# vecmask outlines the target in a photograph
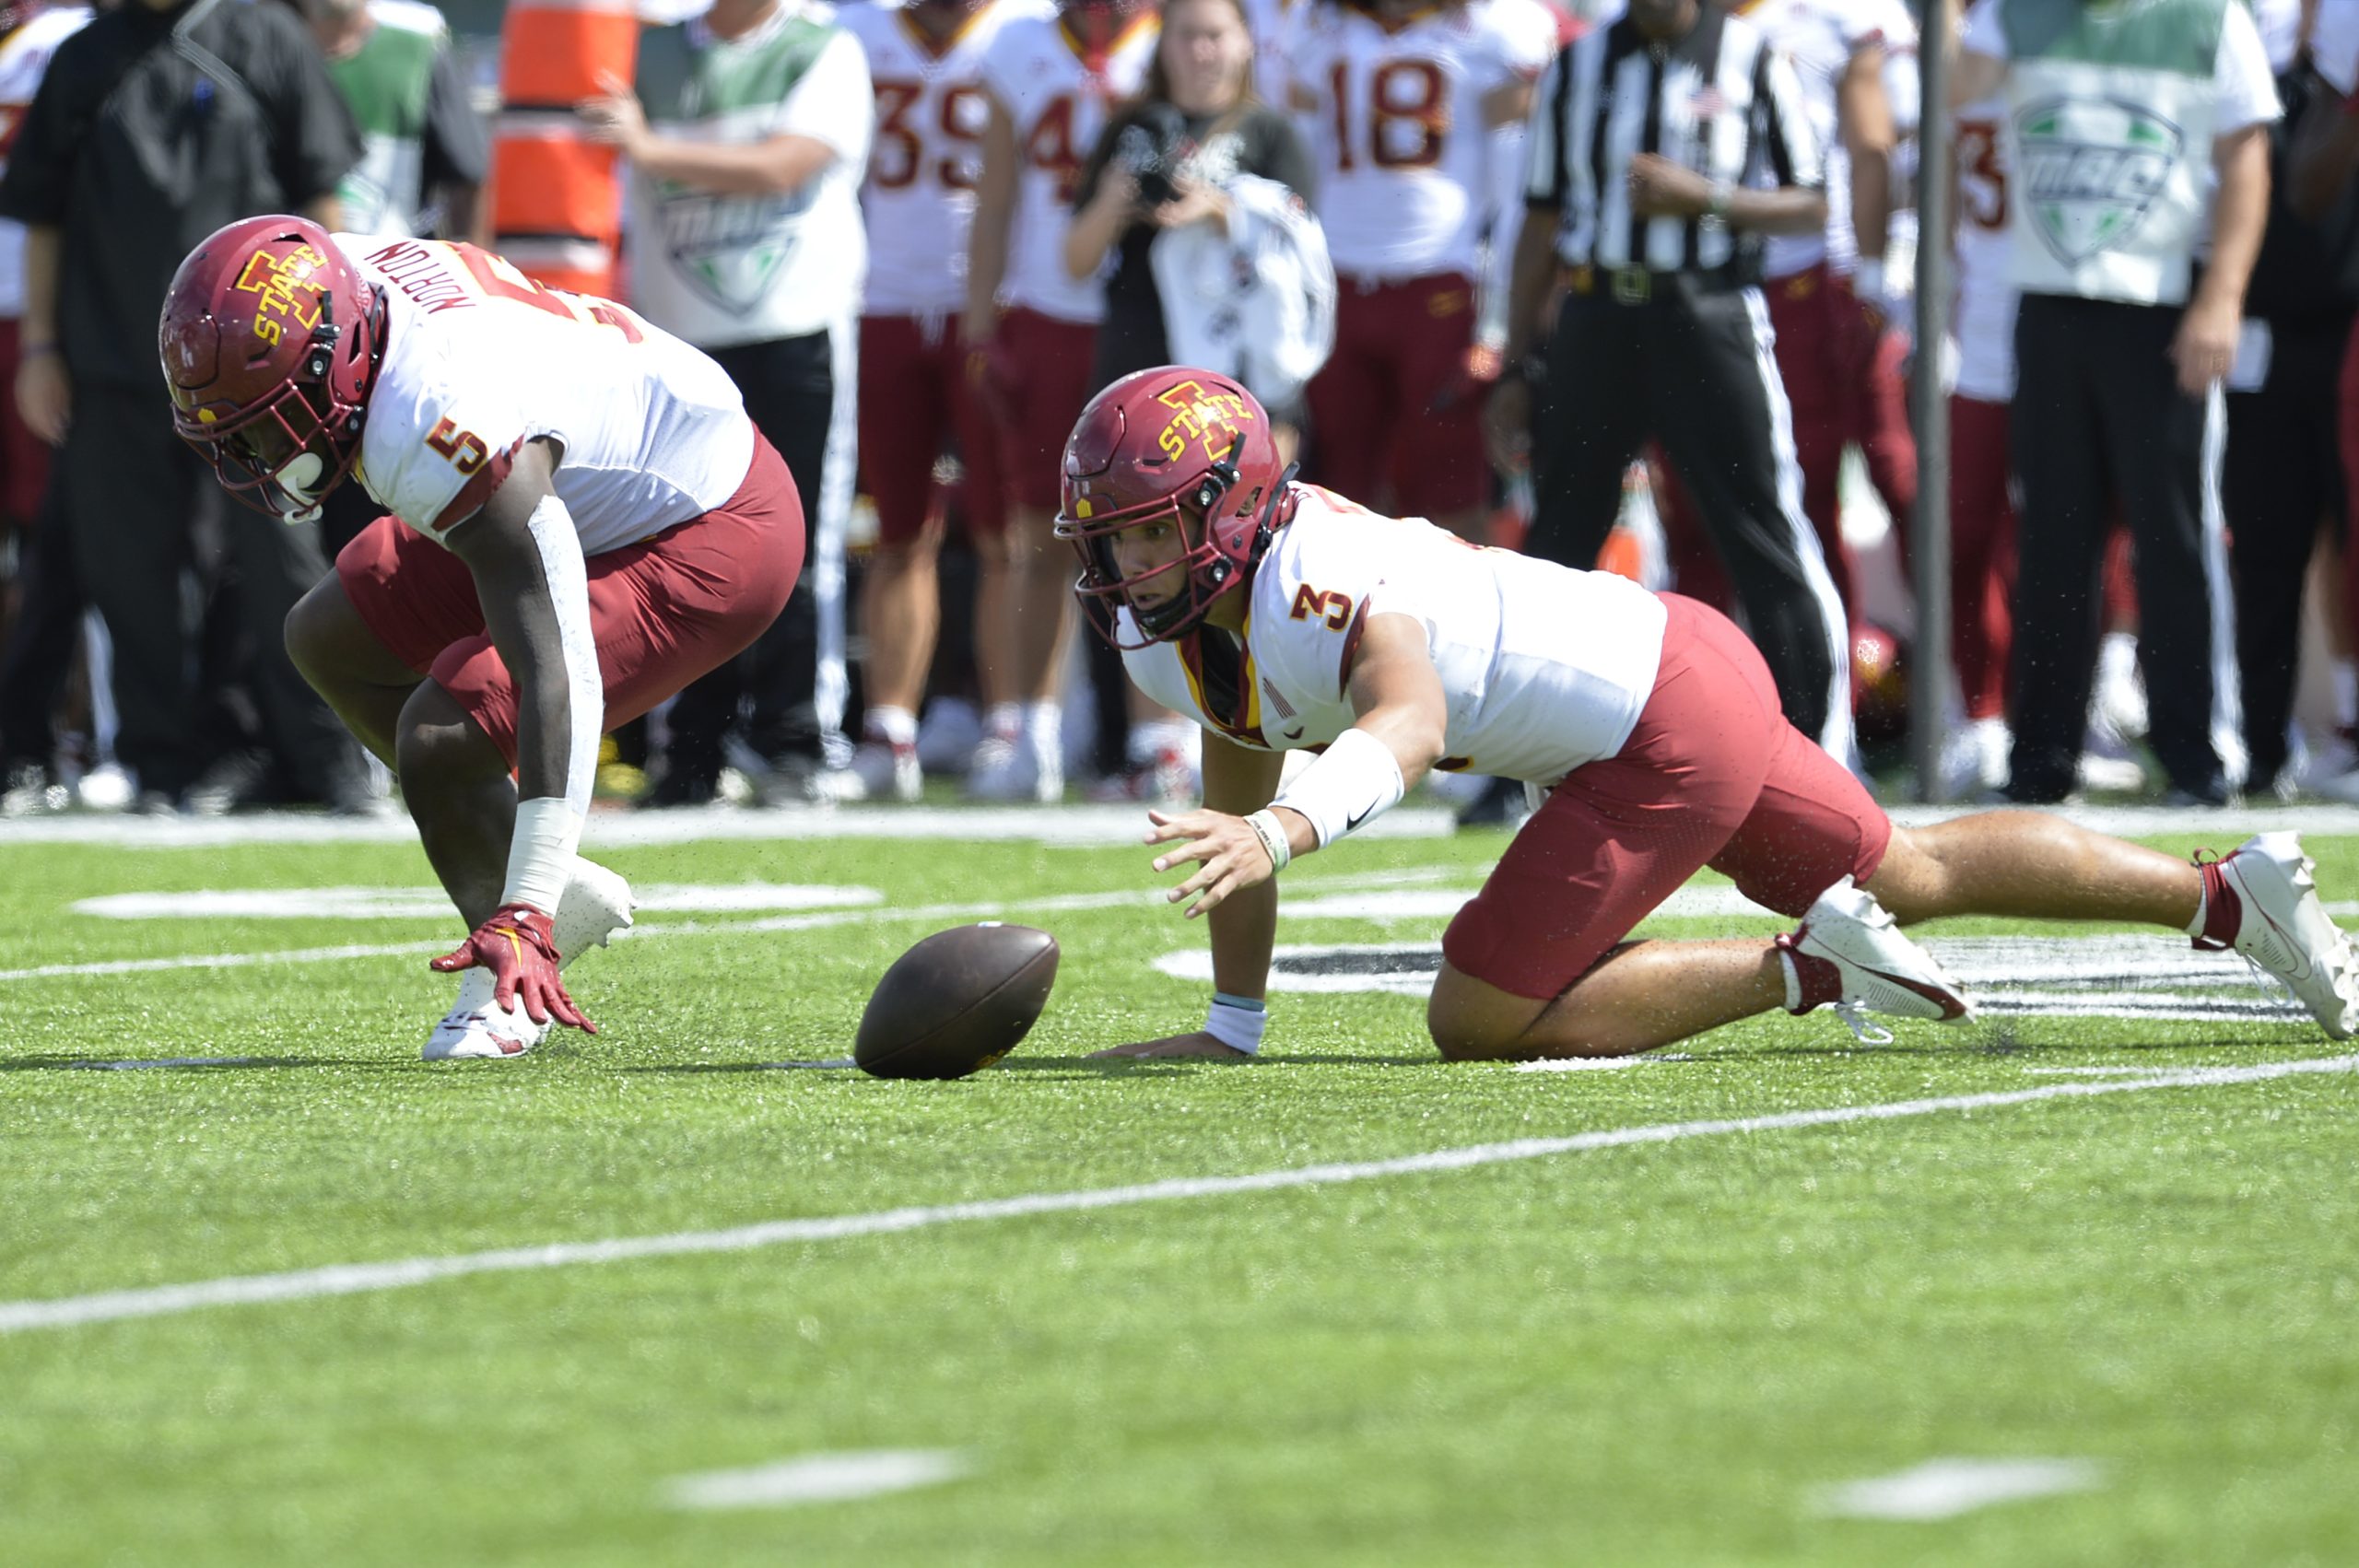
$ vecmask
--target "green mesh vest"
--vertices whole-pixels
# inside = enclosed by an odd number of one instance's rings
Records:
[[[349,57],[329,63],[328,71],[350,109],[364,140],[364,158],[340,183],[338,192],[346,231],[375,235],[411,235],[422,199],[422,144],[433,61],[447,41],[440,17],[430,6],[408,4],[371,5],[374,26],[360,49]]]
[[[630,240],[633,283],[639,307],[652,322],[702,347],[757,341],[812,330],[796,317],[797,274],[827,264],[815,250],[843,244],[844,214],[819,199],[831,182],[822,176],[792,194],[721,194],[635,173]],[[839,30],[831,23],[790,15],[734,43],[713,41],[688,23],[659,29],[642,36],[636,71],[636,88],[651,128],[663,135],[725,144],[755,143],[771,135],[784,103]],[[833,232],[813,234],[815,221]]]
[[[2011,281],[2026,292],[2154,305],[2180,306],[2188,298],[2191,259],[2201,232],[2212,143],[2214,67],[2228,0],[2001,0],[2001,18],[2012,60],[2007,87],[2016,197],[2011,204]]]

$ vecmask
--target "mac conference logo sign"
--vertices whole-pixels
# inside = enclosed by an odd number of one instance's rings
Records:
[[[2051,252],[2067,266],[2076,266],[2131,240],[2164,192],[2187,139],[2181,127],[2147,107],[2115,99],[2091,100],[2051,99],[2025,106],[2013,116],[2017,145],[2023,164],[2022,189],[2033,227]]]

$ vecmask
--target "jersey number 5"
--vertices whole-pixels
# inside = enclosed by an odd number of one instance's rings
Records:
[[[1329,629],[1341,631],[1350,625],[1354,604],[1351,598],[1339,592],[1318,591],[1306,584],[1298,588],[1291,607],[1291,618],[1297,620],[1322,618]]]
[[[425,440],[430,449],[450,462],[462,476],[471,476],[483,467],[489,455],[487,444],[473,432],[459,429],[446,415],[440,419]]]

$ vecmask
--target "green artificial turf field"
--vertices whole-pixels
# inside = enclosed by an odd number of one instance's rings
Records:
[[[1423,1036],[1422,987],[1449,907],[1475,886],[1503,837],[1378,837],[1290,869],[1270,1049],[1254,1066],[1088,1061],[1086,1051],[1202,1020],[1201,930],[1158,902],[1145,854],[1045,815],[1011,837],[897,837],[889,813],[844,813],[844,832],[593,845],[647,899],[635,936],[572,970],[573,993],[604,1031],[510,1063],[422,1065],[416,1050],[450,989],[424,962],[457,936],[412,842],[307,842],[299,829],[0,842],[0,1564],[839,1563],[2342,1564],[2359,1561],[2359,1088],[2352,1057],[2236,962],[2162,934],[1962,921],[1921,931],[1984,1001],[1985,1020],[1860,1048],[1834,1017],[1760,1019],[1614,1070],[1442,1065]],[[808,1063],[843,1056],[875,976],[919,936],[977,917],[1042,925],[1064,948],[1050,1012],[1005,1064],[959,1083],[887,1082]],[[1693,936],[1780,930],[1705,878],[1649,930]],[[2359,915],[2358,825],[2306,837],[2330,907]],[[2245,821],[2202,836],[2153,827],[2163,848],[2234,847]]]

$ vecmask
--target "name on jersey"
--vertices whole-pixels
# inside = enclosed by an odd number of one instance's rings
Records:
[[[367,260],[387,276],[408,298],[430,314],[455,308],[471,308],[478,302],[473,292],[423,246],[415,240],[401,240],[370,255]]]

